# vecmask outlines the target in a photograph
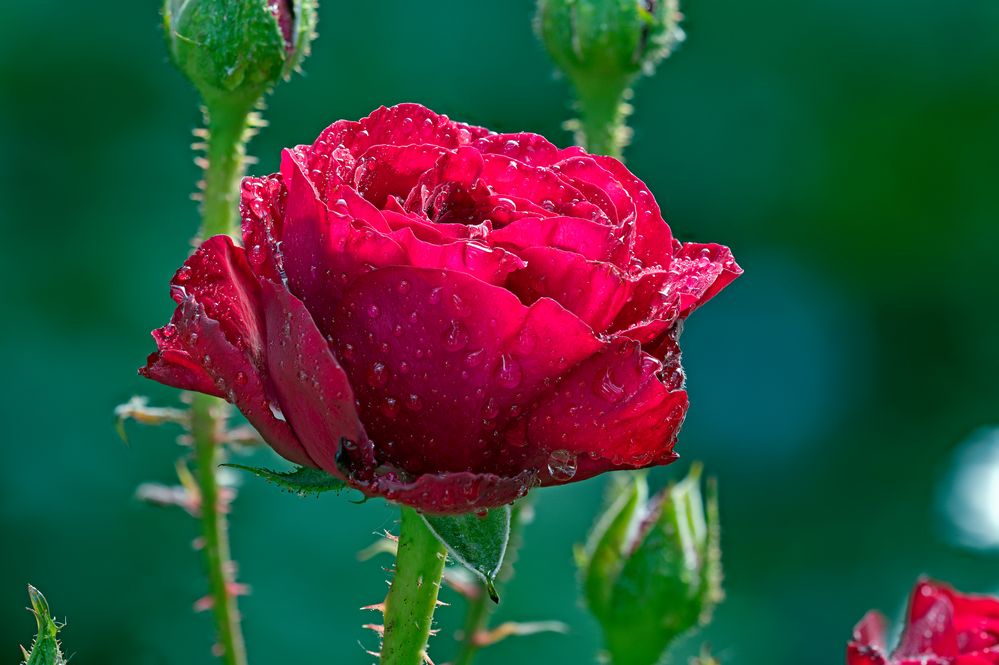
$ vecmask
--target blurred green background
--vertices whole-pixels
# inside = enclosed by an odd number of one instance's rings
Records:
[[[727,596],[712,626],[687,646],[708,639],[726,664],[839,664],[852,626],[870,606],[897,615],[915,577],[928,572],[969,590],[999,591],[999,557],[957,546],[938,506],[954,450],[980,427],[999,423],[999,6],[993,0],[759,0],[692,0],[685,3],[687,43],[637,88],[629,166],[653,188],[679,238],[731,244],[747,275],[690,320],[683,339],[692,408],[678,447],[685,461],[653,475],[662,484],[696,458],[720,478]],[[190,131],[200,123],[195,94],[166,61],[156,2],[36,0],[5,3],[0,12],[0,181],[3,432],[0,468],[0,662],[13,662],[33,631],[24,588],[30,580],[69,623],[63,638],[75,665],[211,663],[212,628],[191,606],[205,590],[198,557],[189,547],[197,525],[179,512],[149,508],[132,498],[139,482],[172,479],[176,430],[130,427],[131,446],[122,445],[112,427],[112,408],[137,392],[169,405],[177,394],[136,377],[135,369],[154,346],[147,332],[170,316],[167,280],[186,253],[197,222]],[[384,0],[368,3],[326,0],[320,10],[320,35],[305,71],[269,98],[269,125],[251,145],[259,174],[276,170],[281,147],[310,141],[333,119],[361,117],[378,105],[415,100],[454,117],[500,130],[531,130],[567,144],[568,92],[531,33],[532,1],[481,2]],[[381,501],[357,507],[340,498],[300,499],[247,479],[234,511],[232,536],[241,576],[254,590],[242,603],[251,662],[367,664],[376,637],[359,627],[373,618],[358,608],[381,600],[389,559],[358,563],[354,555],[397,515]],[[600,500],[603,479],[539,493],[538,515],[497,618],[566,620],[573,633],[510,640],[481,654],[481,663],[593,663],[600,635],[577,601],[570,546],[582,539]],[[439,663],[448,659],[464,603],[447,591],[432,652]]]

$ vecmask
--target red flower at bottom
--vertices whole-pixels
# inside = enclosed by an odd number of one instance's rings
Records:
[[[906,623],[898,645],[890,655],[886,643],[886,620],[879,612],[869,612],[855,628],[853,638],[848,647],[847,665],[999,665],[999,599],[958,593],[948,586],[930,581],[921,581],[915,588],[910,604]]]

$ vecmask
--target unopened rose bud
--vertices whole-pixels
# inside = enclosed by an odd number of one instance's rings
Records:
[[[675,45],[683,39],[677,0],[539,0],[536,21],[537,32],[556,65],[566,74],[576,91],[583,116],[577,128],[577,141],[593,152],[618,156],[629,136],[622,122],[630,109],[623,103],[636,77],[641,73],[651,74],[656,64],[670,53]]]
[[[251,105],[283,76],[288,77],[308,53],[316,22],[316,0],[165,0],[164,21],[170,55],[177,66],[192,82],[210,105],[217,100],[244,100]]]
[[[611,663],[615,665],[653,665],[660,661],[670,643],[684,633],[707,622],[714,607],[721,598],[720,580],[721,572],[716,501],[712,493],[705,505],[700,488],[700,467],[694,467],[686,479],[649,499],[645,476],[637,475],[615,489],[611,505],[599,519],[586,546],[577,553],[585,600],[602,627]]]

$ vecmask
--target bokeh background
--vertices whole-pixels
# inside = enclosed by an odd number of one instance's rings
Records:
[[[999,423],[999,6],[991,0],[717,0],[685,2],[687,43],[637,88],[629,166],[651,185],[679,238],[731,244],[747,274],[689,321],[683,340],[693,407],[678,447],[685,461],[653,475],[658,484],[678,477],[688,461],[701,458],[720,480],[727,597],[710,628],[689,641],[686,652],[708,639],[726,664],[839,664],[852,626],[870,606],[897,616],[917,575],[931,573],[969,590],[999,591],[999,560],[985,547],[995,542],[999,476],[988,473],[982,428]],[[33,0],[0,7],[0,346],[3,414],[0,465],[0,661],[13,663],[34,630],[23,589],[30,580],[69,623],[63,638],[75,665],[210,664],[211,621],[191,608],[206,587],[191,543],[197,524],[178,512],[147,507],[132,497],[139,482],[172,479],[177,429],[131,427],[128,447],[113,432],[112,409],[133,394],[149,394],[156,404],[175,404],[176,393],[138,378],[134,371],[153,346],[147,332],[170,316],[167,280],[186,253],[197,222],[190,131],[200,123],[195,94],[165,60],[156,1]],[[320,35],[304,75],[282,85],[269,101],[269,125],[250,146],[260,173],[276,170],[280,147],[310,141],[333,119],[361,117],[378,105],[415,100],[454,117],[500,130],[532,130],[567,144],[568,91],[531,33],[532,2],[325,1],[320,11]],[[254,593],[242,602],[251,662],[367,664],[376,638],[360,626],[373,618],[358,608],[382,599],[389,559],[358,563],[354,556],[396,517],[381,501],[358,506],[336,497],[301,499],[247,479],[232,517],[235,556]],[[540,492],[538,514],[497,618],[565,620],[573,633],[511,640],[482,653],[481,663],[593,663],[600,634],[577,600],[571,546],[582,539],[599,504],[603,480]],[[972,472],[959,510],[993,540],[963,536],[945,511],[955,463]],[[448,659],[464,603],[447,591],[432,652],[439,663]]]

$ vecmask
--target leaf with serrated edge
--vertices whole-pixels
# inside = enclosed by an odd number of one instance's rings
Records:
[[[237,464],[228,464],[224,466],[246,471],[264,479],[282,488],[301,495],[318,494],[329,491],[339,492],[346,488],[346,484],[341,480],[321,470],[308,467],[297,467],[289,471],[280,471]]]
[[[485,582],[490,598],[495,602],[500,602],[493,584],[503,562],[510,534],[511,507],[509,505],[489,510],[484,517],[474,513],[446,516],[422,515],[425,522],[453,559],[481,577]]]

